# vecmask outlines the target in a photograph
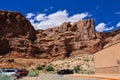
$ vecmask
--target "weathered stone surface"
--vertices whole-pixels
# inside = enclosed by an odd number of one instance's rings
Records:
[[[45,58],[50,59],[54,58],[58,59],[62,58],[71,57],[81,54],[93,54],[98,51],[99,51],[104,48],[105,45],[112,42],[119,41],[120,39],[120,30],[117,30],[113,32],[105,33],[95,33],[94,26],[94,20],[92,19],[85,20],[81,20],[72,24],[70,22],[66,22],[62,24],[59,26],[45,30],[39,30],[35,31],[28,20],[18,12],[14,12],[0,11],[0,50],[0,54],[7,54],[4,56],[15,57],[34,58]]]
[[[109,43],[114,40],[115,41],[120,40],[119,37],[119,30],[109,33],[95,33],[94,28],[94,21],[91,19],[87,20],[82,20],[72,24],[68,23],[64,23],[61,25],[57,27],[48,29],[46,30],[41,31],[36,35],[39,35],[35,43],[38,47],[41,53],[40,53],[39,57],[42,58],[54,58],[52,57],[62,58],[74,56],[81,54],[93,54],[98,51],[99,51],[108,43]],[[41,36],[43,35],[44,37]]]
[[[1,39],[0,40],[0,55],[8,53],[10,49],[9,41],[7,39],[3,38]]]
[[[30,42],[35,40],[36,38],[36,32],[33,27],[30,23],[24,16],[17,12],[16,12],[0,11],[0,54],[4,54],[9,52],[14,51],[26,52],[26,49],[24,48],[28,48],[23,46],[28,46],[25,43],[25,41],[29,41]]]
[[[31,40],[35,40],[36,36],[35,38],[36,33],[34,29],[30,23],[24,16],[17,12],[12,12],[4,11],[0,11],[0,32],[1,32],[0,36],[9,37],[16,37],[21,36],[19,35],[25,36],[29,39]]]
[[[78,41],[83,40],[90,40],[95,38],[94,25],[94,21],[91,19],[87,20],[83,21],[85,20],[77,22],[75,24],[73,24],[77,26],[77,33],[76,36],[77,34],[76,38]],[[75,27],[74,25],[73,27]]]
[[[113,42],[116,41],[120,40],[120,33],[118,34],[111,39]]]

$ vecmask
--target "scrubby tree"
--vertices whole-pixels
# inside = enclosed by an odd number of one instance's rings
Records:
[[[41,65],[37,65],[36,68],[38,70],[43,70],[43,67]]]
[[[52,65],[48,65],[45,69],[45,71],[54,71],[55,70],[53,66]]]
[[[80,71],[82,69],[80,65],[78,65],[73,68],[73,69],[76,73]]]

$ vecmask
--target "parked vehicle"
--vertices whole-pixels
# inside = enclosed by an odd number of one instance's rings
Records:
[[[14,68],[2,68],[1,70],[0,68],[0,73],[1,75],[5,75],[13,77],[19,78],[20,74],[19,76],[19,70]]]
[[[73,74],[73,70],[65,69],[63,70],[61,70],[57,72],[59,75],[64,75],[69,74]]]
[[[28,75],[29,71],[25,69],[21,69],[20,71],[19,69],[19,73],[21,77],[26,76]]]

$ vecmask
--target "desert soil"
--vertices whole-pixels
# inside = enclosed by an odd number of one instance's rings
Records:
[[[80,74],[66,75],[65,76],[54,74],[40,74],[39,77],[26,77],[19,80],[120,80],[120,74],[99,74],[89,75],[85,74],[85,75]]]

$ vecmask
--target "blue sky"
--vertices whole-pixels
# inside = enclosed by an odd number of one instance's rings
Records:
[[[120,0],[0,0],[0,9],[3,10],[17,11],[20,12],[29,19],[31,23],[35,28],[36,29],[45,29],[57,26],[64,22],[70,21],[71,23],[75,22],[79,20],[93,18],[95,21],[96,31],[100,32],[107,31],[111,31],[120,28]]]

